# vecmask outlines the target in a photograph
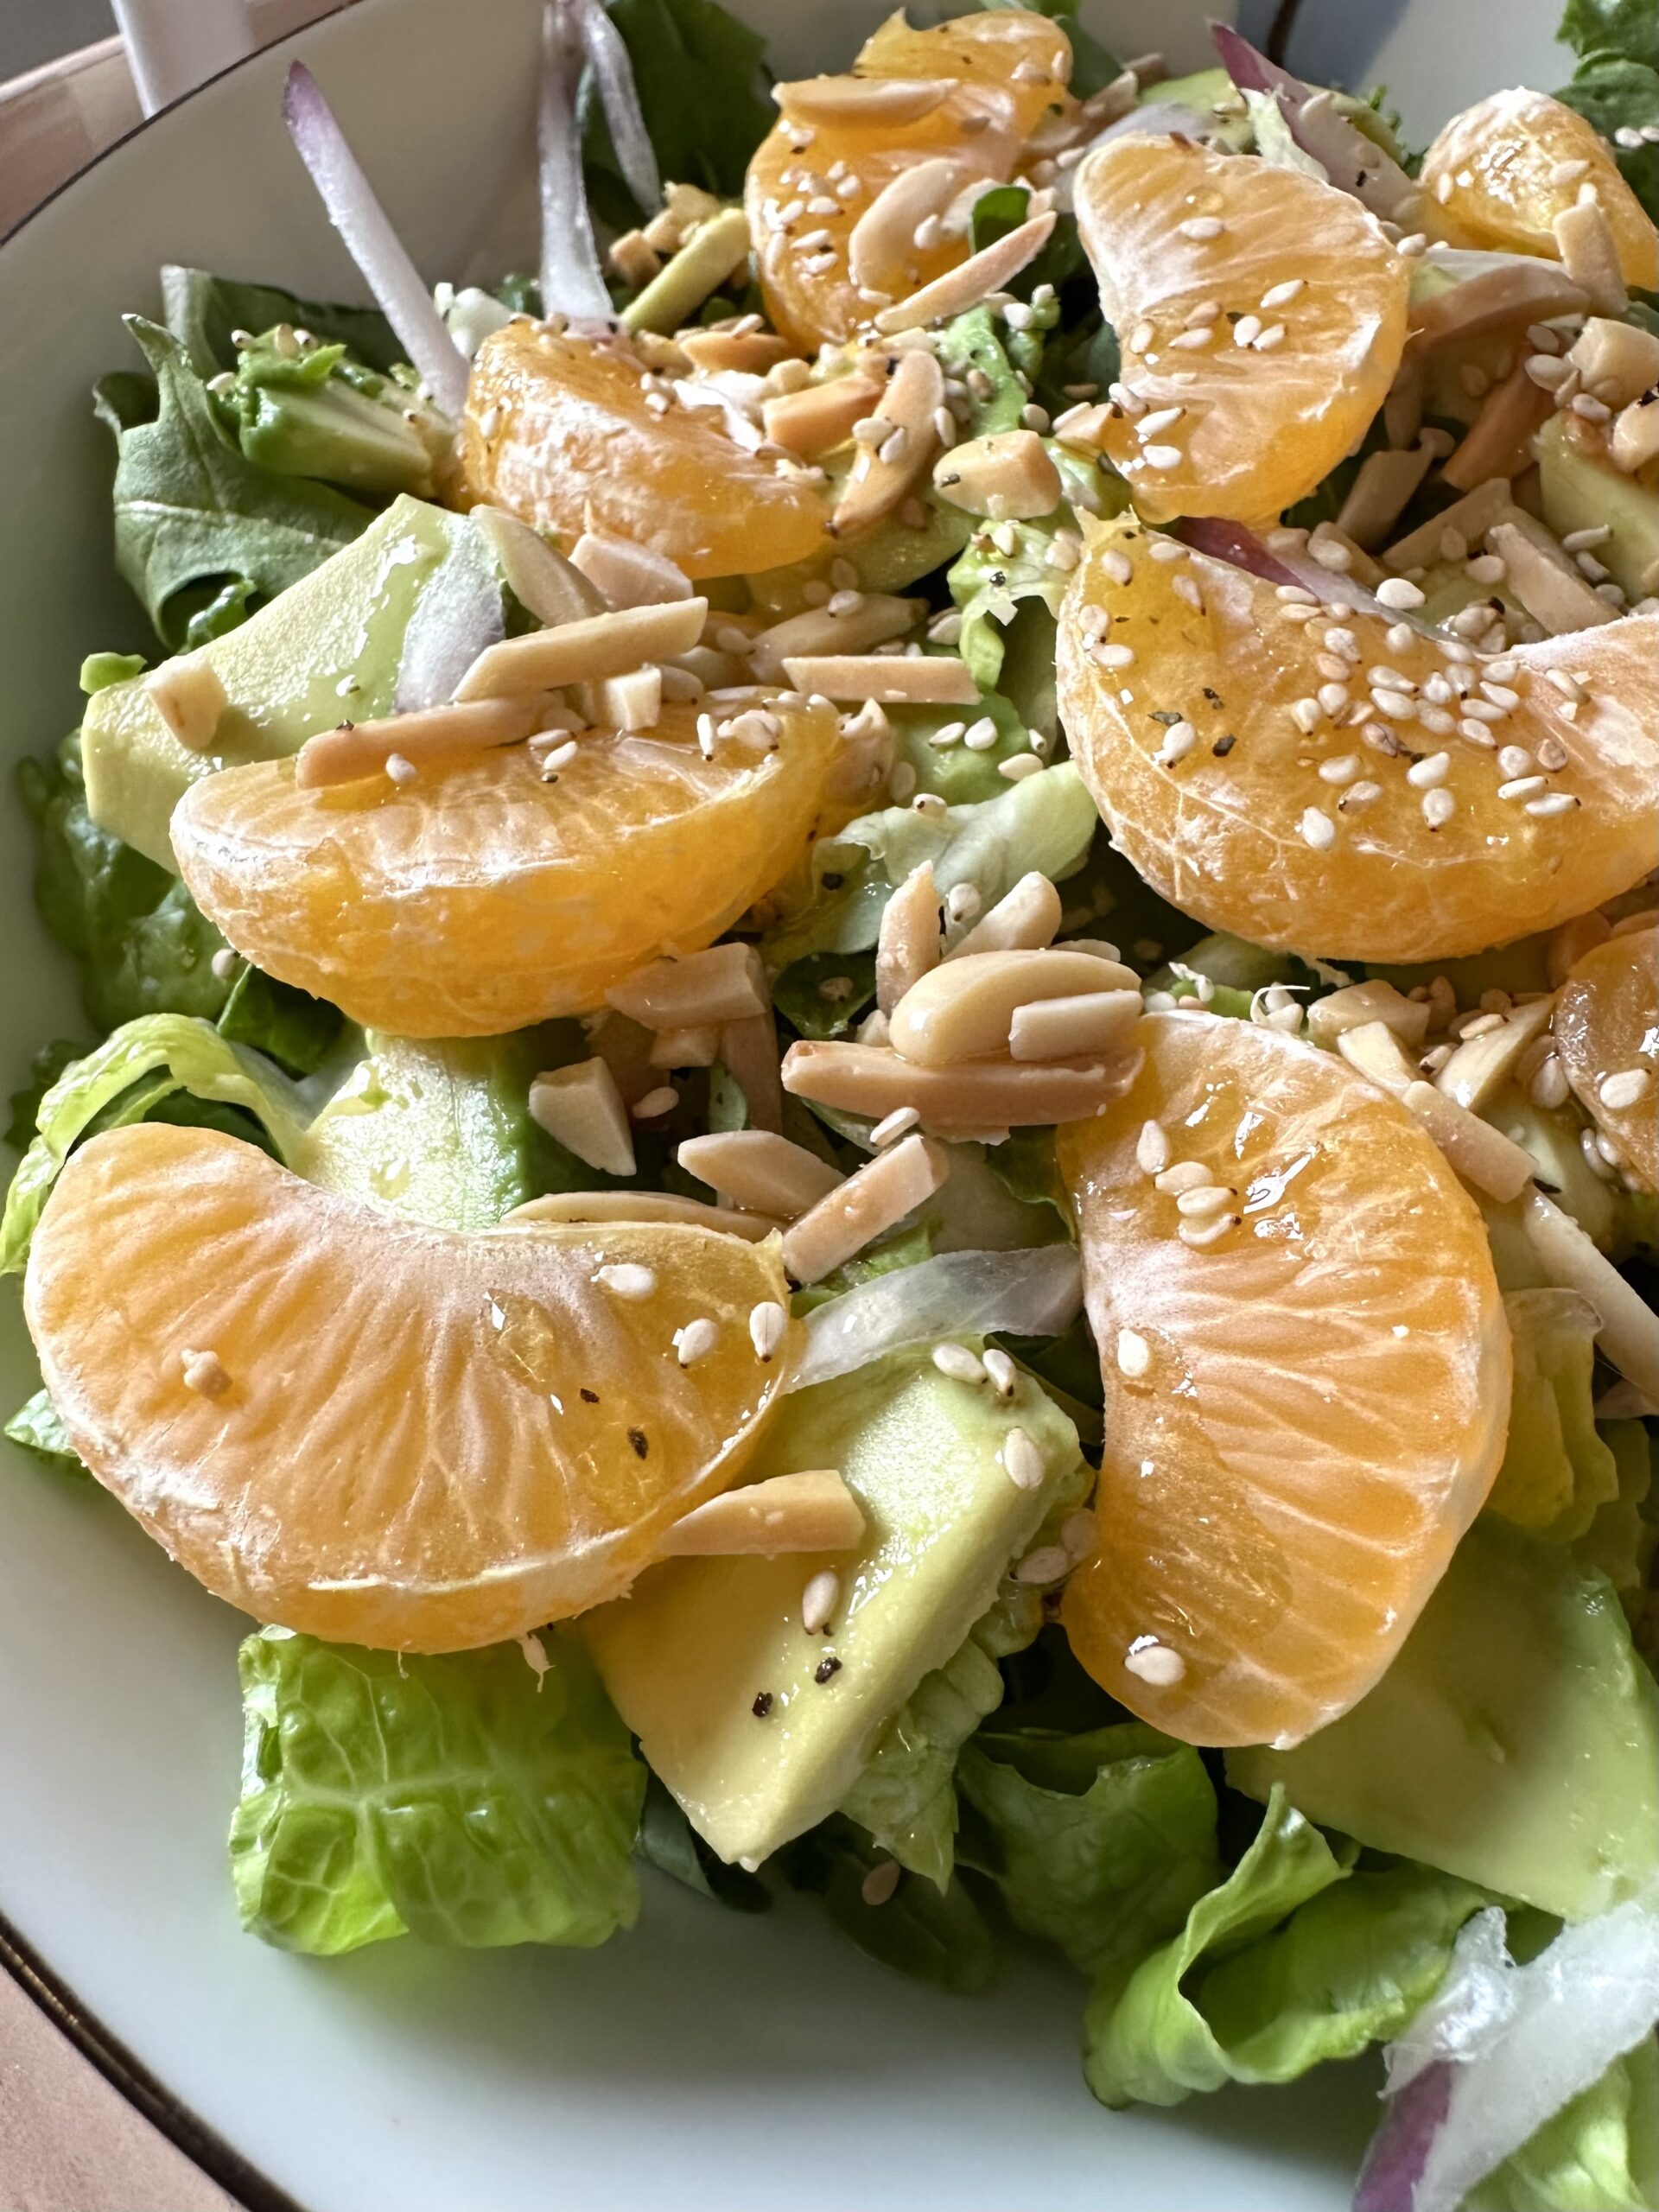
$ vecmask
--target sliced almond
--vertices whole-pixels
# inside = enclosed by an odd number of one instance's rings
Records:
[[[1597,1341],[1605,1358],[1651,1402],[1659,1402],[1659,1318],[1570,1216],[1535,1189],[1527,1196],[1522,1217],[1527,1239],[1551,1284],[1580,1291],[1596,1308],[1601,1325]]]
[[[1554,410],[1554,397],[1536,385],[1520,365],[1490,392],[1474,424],[1442,467],[1443,480],[1455,490],[1467,492],[1495,477],[1513,478],[1532,465],[1531,438]],[[1441,531],[1448,525],[1447,513],[1437,518]]]
[[[767,439],[810,461],[844,444],[852,435],[854,425],[870,414],[882,396],[886,385],[861,375],[847,375],[762,402],[762,423]]]
[[[663,695],[663,675],[660,667],[653,664],[575,688],[578,702],[585,719],[595,728],[620,732],[639,731],[655,728],[660,720]]]
[[[904,1106],[914,1107],[924,1127],[943,1135],[1085,1120],[1102,1111],[1133,1082],[1141,1055],[1074,1066],[992,1061],[942,1069],[918,1068],[884,1046],[801,1040],[791,1047],[783,1063],[783,1086],[791,1093],[877,1121]]]
[[[724,1492],[672,1524],[658,1544],[664,1557],[776,1556],[791,1554],[836,1553],[855,1549],[863,1540],[866,1519],[857,1500],[836,1470],[816,1470],[779,1476]]]
[[[1503,327],[1523,326],[1584,311],[1591,304],[1588,292],[1572,273],[1556,263],[1536,257],[1516,257],[1499,267],[1447,286],[1413,305],[1410,327],[1420,346],[1431,349],[1453,340],[1462,341]]]
[[[937,357],[924,346],[902,353],[872,417],[880,433],[878,441],[863,446],[832,515],[830,534],[845,538],[858,535],[897,510],[923,480],[940,442],[935,420],[944,403],[944,375]]]
[[[952,655],[837,655],[834,656],[791,656],[784,662],[786,673],[794,689],[846,703],[861,702],[978,705],[981,693],[965,665]]]
[[[1556,550],[1540,524],[1526,530],[1519,520],[1498,524],[1490,531],[1487,542],[1492,552],[1505,561],[1508,587],[1526,611],[1553,636],[1613,621],[1618,611],[1592,588],[1565,554]]]
[[[910,1135],[880,1153],[822,1198],[785,1233],[782,1253],[785,1268],[798,1282],[814,1282],[851,1258],[873,1240],[895,1226],[943,1185],[950,1172],[950,1156],[942,1145],[920,1135]]]
[[[899,638],[914,626],[926,610],[926,602],[878,593],[861,594],[859,604],[844,613],[831,613],[827,607],[813,608],[776,623],[754,638],[751,658],[755,675],[765,683],[782,683],[789,658],[865,653],[872,647]]]
[[[1139,988],[1045,999],[1015,1008],[1009,1025],[1009,1054],[1018,1063],[1074,1061],[1086,1056],[1113,1056],[1131,1049],[1135,1031],[1145,1008]]]
[[[917,982],[938,965],[941,953],[940,900],[930,862],[921,861],[892,893],[884,907],[879,930],[875,967],[878,1009],[889,1014]]]
[[[577,541],[570,555],[570,564],[584,576],[613,609],[664,605],[694,597],[693,585],[676,563],[658,551],[621,537],[586,531]]]
[[[538,533],[518,517],[494,506],[480,505],[471,510],[474,523],[484,536],[509,587],[529,612],[544,626],[556,626],[603,613],[607,599],[572,563],[550,547]]]
[[[1514,503],[1510,481],[1507,477],[1494,477],[1482,482],[1428,522],[1387,548],[1379,557],[1386,569],[1397,573],[1415,568],[1427,568],[1439,558],[1440,542],[1447,531],[1457,531],[1470,545],[1478,543]]]
[[[1135,998],[1134,1021],[1141,1011],[1138,979],[1132,969],[1086,954],[1052,949],[988,951],[938,965],[917,980],[890,1010],[889,1038],[893,1049],[918,1065],[940,1069],[1008,1052],[1014,1013],[1045,999],[1070,999],[1100,994]],[[1096,1047],[1083,1044],[1071,1058],[1092,1058]]]
[[[985,952],[1014,950],[1040,950],[1051,944],[1063,919],[1063,901],[1051,879],[1034,870],[1020,879],[1005,896],[993,906],[944,957],[949,962]]]
[[[1625,474],[1634,475],[1659,456],[1659,402],[1649,394],[1631,403],[1620,412],[1613,425],[1608,445],[1609,455],[1616,467]]]
[[[1402,1098],[1406,1090],[1422,1078],[1417,1063],[1406,1051],[1395,1032],[1380,1020],[1339,1031],[1333,1040],[1339,1053],[1356,1071],[1393,1096]]]
[[[958,80],[948,78],[908,79],[828,74],[773,85],[772,98],[786,118],[808,124],[850,124],[860,127],[895,126],[915,121],[932,112],[958,88]]]
[[[784,1224],[765,1216],[723,1208],[665,1193],[625,1190],[592,1192],[575,1192],[555,1193],[536,1198],[503,1216],[501,1226],[530,1228],[551,1224],[594,1224],[658,1223],[708,1229],[759,1243],[780,1231]]]
[[[1037,434],[1027,428],[988,434],[951,448],[939,457],[933,469],[933,485],[942,499],[960,509],[995,520],[1026,520],[1050,514],[1059,504],[1063,488],[1058,469]]]
[[[1435,1076],[1435,1086],[1460,1106],[1478,1115],[1510,1079],[1528,1047],[1548,1026],[1554,1001],[1547,996],[1513,1011],[1500,1028],[1460,1040]]]
[[[1428,471],[1433,455],[1428,446],[1421,442],[1407,451],[1379,450],[1364,460],[1337,518],[1337,528],[1351,540],[1368,550],[1380,545],[1416,493]]]
[[[745,1096],[750,1127],[775,1131],[781,1129],[783,1097],[775,1021],[769,1008],[766,1013],[723,1025],[721,1034],[720,1060]]]
[[[877,192],[855,223],[848,242],[849,270],[855,285],[893,294],[904,281],[907,266],[914,283],[915,232],[925,219],[944,215],[964,182],[968,173],[963,162],[948,156],[934,156],[900,169]]]
[[[143,678],[143,688],[171,734],[187,749],[201,754],[210,751],[228,702],[225,686],[216,669],[197,653],[172,658]]]
[[[1307,1010],[1308,1028],[1314,1043],[1328,1047],[1333,1045],[1344,1031],[1380,1021],[1408,1046],[1420,1048],[1427,1034],[1431,1009],[1427,1002],[1410,1000],[1386,982],[1376,980],[1342,988],[1313,1003]]]
[[[607,250],[607,259],[628,288],[636,291],[649,283],[658,274],[662,265],[660,257],[642,230],[636,228],[617,237]]]
[[[1583,387],[1594,392],[1616,410],[1632,403],[1659,383],[1659,334],[1630,323],[1601,315],[1588,319],[1582,333],[1568,351],[1567,359],[1579,370]]]
[[[632,1175],[637,1171],[629,1116],[615,1079],[604,1059],[596,1057],[587,1061],[538,1075],[530,1085],[529,1110],[537,1123],[587,1165],[608,1174]]]
[[[702,328],[681,330],[677,335],[677,344],[695,368],[708,373],[731,370],[741,373],[763,375],[783,361],[798,357],[791,341],[769,332]]]
[[[1039,253],[1055,228],[1056,216],[1051,212],[1033,218],[896,305],[880,313],[874,319],[877,330],[890,334],[946,320],[968,311],[1005,286]]]
[[[445,705],[357,724],[348,722],[307,740],[296,759],[296,782],[302,789],[327,789],[382,772],[394,753],[416,763],[448,754],[488,749],[520,742],[539,726],[548,702],[539,695],[481,700],[467,704]]]
[[[1551,226],[1567,277],[1582,289],[1586,303],[1600,314],[1616,318],[1627,311],[1629,302],[1618,245],[1606,212],[1594,197],[1580,200],[1555,216]]]
[[[1424,1125],[1462,1179],[1493,1198],[1504,1202],[1516,1198],[1529,1185],[1536,1169],[1529,1154],[1487,1123],[1462,1108],[1426,1080],[1412,1083],[1402,1095],[1404,1106]]]
[[[740,1206],[793,1222],[844,1181],[839,1171],[807,1149],[773,1132],[751,1128],[711,1134],[687,1140],[680,1145],[676,1156],[682,1168]]]
[[[710,1066],[720,1057],[720,1028],[712,1025],[698,1025],[662,1031],[654,1035],[649,1054],[650,1064],[657,1069],[670,1070]]]
[[[707,1024],[719,1027],[769,1011],[770,1001],[760,956],[752,944],[730,941],[680,958],[664,957],[642,966],[607,993],[607,1004],[644,1027],[660,1032]]]
[[[1080,403],[1053,420],[1052,434],[1057,442],[1065,446],[1098,455],[1103,448],[1106,435],[1118,411],[1112,404],[1104,402]]]
[[[457,686],[457,701],[513,697],[628,673],[646,664],[683,655],[698,643],[709,610],[707,599],[696,597],[668,603],[638,607],[586,618],[497,643],[480,653]]]

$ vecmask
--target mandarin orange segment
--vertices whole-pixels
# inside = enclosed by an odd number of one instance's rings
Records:
[[[769,752],[728,737],[704,760],[696,739],[696,709],[671,705],[648,734],[586,733],[573,761],[548,783],[527,748],[449,759],[403,786],[379,776],[321,791],[298,788],[292,760],[226,770],[191,785],[171,820],[175,855],[194,898],[232,944],[265,971],[340,1006],[353,1020],[409,1038],[496,1034],[601,1006],[607,989],[650,958],[702,949],[806,856],[837,734],[833,709],[773,708],[780,740]]]
[[[1065,104],[1072,55],[1064,30],[1036,12],[1003,9],[915,30],[896,14],[868,41],[853,67],[857,78],[935,82],[949,88],[938,105],[906,122],[880,116],[799,121],[785,112],[750,162],[746,195],[756,259],[769,317],[806,352],[824,340],[844,340],[893,298],[905,297],[966,258],[969,248],[963,227],[907,235],[880,285],[859,289],[849,261],[852,232],[878,195],[898,175],[926,161],[954,164],[953,194],[980,180],[1005,182],[1016,173],[1027,138],[1047,111]]]
[[[822,490],[788,462],[759,456],[729,435],[720,409],[683,405],[620,338],[602,342],[569,336],[525,319],[509,323],[486,340],[474,362],[459,448],[465,500],[499,505],[534,526],[556,534],[567,551],[587,527],[653,548],[677,563],[694,581],[773,568],[807,559],[823,545],[828,511]]]
[[[1641,880],[1652,865],[1659,825],[1659,615],[1637,613],[1481,662],[1468,647],[1381,613],[1309,605],[1310,594],[1188,549],[1124,517],[1094,531],[1062,610],[1058,651],[1058,698],[1072,753],[1117,845],[1153,887],[1185,912],[1259,944],[1334,958],[1410,963],[1475,952],[1567,919]]]
[[[1572,1089],[1599,1128],[1615,1144],[1630,1171],[1649,1191],[1659,1189],[1659,931],[1649,928],[1618,935],[1593,949],[1575,967],[1558,996],[1552,1020],[1555,1044]]]
[[[1310,491],[1356,446],[1389,391],[1405,347],[1409,267],[1358,200],[1320,180],[1249,156],[1220,154],[1182,138],[1133,136],[1108,142],[1082,163],[1075,189],[1079,232],[1099,281],[1103,308],[1122,345],[1122,383],[1136,396],[1139,413],[1110,417],[1104,448],[1148,518],[1211,514],[1249,522],[1276,514]]]
[[[1063,1618],[1074,1650],[1096,1680],[1140,1716],[1185,1740],[1207,1745],[1293,1744],[1348,1709],[1376,1679],[1398,1648],[1490,1488],[1504,1452],[1512,1351],[1482,1218],[1434,1144],[1407,1112],[1332,1056],[1277,1032],[1201,1014],[1146,1017],[1144,1066],[1131,1090],[1099,1118],[1061,1131],[1059,1160],[1078,1214],[1087,1302],[1106,1390],[1106,1447],[1097,1496],[1096,1554],[1070,1581]]]
[[[251,1145],[215,1132],[147,1124],[94,1137],[65,1168],[36,1232],[25,1283],[26,1313],[54,1399],[87,1465],[158,1541],[212,1592],[260,1618],[349,1643],[428,1651],[474,1648],[520,1634],[620,1593],[680,1516],[731,1484],[788,1375],[791,1346],[762,1362],[750,1338],[751,1312],[788,1295],[778,1251],[703,1229],[654,1224],[502,1229],[465,1236],[404,1221],[302,1181]],[[700,1316],[715,1324],[715,1344],[688,1370],[678,1364],[673,1335]]]
[[[1610,149],[1589,121],[1560,101],[1532,90],[1517,88],[1494,93],[1452,118],[1427,150],[1421,172],[1427,213],[1440,235],[1454,245],[1560,257],[1552,223],[1588,189],[1599,199],[1611,229],[1627,284],[1650,289],[1659,285],[1659,232],[1617,166]]]

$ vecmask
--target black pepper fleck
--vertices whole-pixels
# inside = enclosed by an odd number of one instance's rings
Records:
[[[1219,694],[1211,687],[1206,685],[1202,688],[1202,696],[1211,704],[1219,709],[1223,703]]]
[[[752,1707],[752,1712],[755,1718],[765,1719],[769,1715],[773,1705],[773,1694],[769,1691],[760,1691],[754,1698]]]
[[[844,880],[840,873],[829,872],[821,878],[822,887],[827,890],[835,890],[841,887]]]
[[[643,1430],[631,1427],[627,1432],[628,1440],[635,1453],[642,1459],[647,1457],[649,1449],[648,1440]]]
[[[1212,747],[1212,753],[1216,757],[1224,758],[1232,750],[1236,741],[1236,735],[1228,733],[1217,741]]]
[[[579,1393],[582,1402],[591,1404],[596,1404],[600,1402],[599,1394],[585,1387],[581,1387]]]
[[[831,1654],[822,1660],[815,1670],[814,1679],[817,1683],[823,1684],[829,1682],[841,1669],[842,1662]]]

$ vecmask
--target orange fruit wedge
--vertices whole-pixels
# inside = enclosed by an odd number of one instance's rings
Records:
[[[1312,490],[1358,442],[1390,388],[1406,344],[1409,265],[1357,200],[1320,180],[1249,156],[1220,154],[1181,138],[1133,136],[1110,141],[1088,156],[1078,170],[1074,197],[1082,239],[1099,280],[1103,308],[1122,345],[1122,383],[1138,397],[1139,413],[1109,417],[1103,447],[1145,515],[1158,521],[1188,513],[1250,521],[1275,515]]]
[[[1519,88],[1498,92],[1453,117],[1430,147],[1421,169],[1426,212],[1440,235],[1453,245],[1560,257],[1551,225],[1589,188],[1599,200],[1612,232],[1626,283],[1649,289],[1659,286],[1659,232],[1621,173],[1608,145],[1588,120],[1562,103],[1541,92]]]
[[[825,80],[805,80],[798,104],[781,87],[782,117],[751,160],[746,192],[756,262],[769,316],[779,330],[808,352],[825,340],[844,340],[887,303],[907,296],[968,257],[965,226],[928,224],[927,213],[912,211],[893,253],[858,251],[861,268],[881,281],[861,287],[853,272],[853,231],[887,186],[925,162],[953,165],[935,170],[942,206],[977,181],[1006,181],[1014,175],[1027,137],[1046,113],[1065,105],[1072,54],[1063,29],[1033,10],[1000,9],[914,30],[896,13],[868,40],[854,65],[854,79],[912,85],[916,95],[893,112],[876,99],[861,114],[858,92],[827,114],[820,110]]]
[[[209,1590],[261,1619],[351,1643],[423,1651],[469,1649],[516,1636],[620,1593],[674,1521],[732,1483],[791,1364],[788,1344],[762,1362],[750,1337],[752,1310],[788,1298],[777,1249],[702,1229],[652,1224],[445,1233],[315,1188],[232,1136],[156,1124],[108,1132],[88,1141],[67,1165],[36,1231],[25,1283],[26,1313],[50,1389],[86,1463],[155,1538]],[[700,1316],[716,1325],[715,1345],[687,1370],[677,1360],[674,1333]]]
[[[527,748],[449,758],[404,787],[377,776],[330,789],[301,790],[292,760],[227,769],[192,785],[172,817],[174,853],[192,893],[233,945],[265,971],[334,1003],[357,1021],[407,1037],[493,1035],[601,1005],[607,989],[650,958],[702,949],[805,856],[837,734],[833,710],[774,708],[782,737],[769,753],[727,738],[706,760],[696,741],[694,709],[671,705],[650,733],[583,734],[575,760],[546,784]]]
[[[1382,611],[1308,607],[1309,595],[1180,545],[1124,517],[1093,531],[1062,610],[1058,652],[1058,700],[1073,754],[1116,843],[1152,887],[1183,910],[1260,944],[1338,959],[1408,963],[1471,953],[1568,919],[1641,880],[1652,865],[1659,829],[1659,615],[1637,613],[1490,659]]]
[[[529,320],[515,320],[487,337],[474,359],[458,448],[465,501],[499,505],[539,529],[556,534],[568,550],[587,527],[658,550],[695,580],[769,569],[807,559],[824,543],[828,510],[822,489],[786,462],[761,456],[733,438],[721,409],[683,405],[622,339],[601,342],[569,336]]]
[[[1618,1148],[1627,1167],[1647,1190],[1659,1189],[1659,930],[1649,928],[1620,934],[1595,947],[1577,963],[1558,996],[1552,1020],[1555,1046],[1573,1090],[1598,1126]]]
[[[1070,1580],[1062,1616],[1075,1653],[1095,1679],[1136,1713],[1184,1740],[1205,1745],[1294,1744],[1348,1709],[1388,1666],[1486,1495],[1503,1458],[1510,1408],[1511,1344],[1481,1216],[1433,1142],[1407,1111],[1335,1057],[1275,1031],[1206,1014],[1164,1014],[1142,1020],[1145,1064],[1134,1086],[1100,1118],[1061,1131],[1058,1158],[1077,1213],[1087,1303],[1106,1390],[1106,1446],[1096,1506],[1096,1554]]]

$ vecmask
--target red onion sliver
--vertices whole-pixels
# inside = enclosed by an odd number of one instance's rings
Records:
[[[583,181],[580,138],[575,122],[575,98],[585,54],[577,24],[565,0],[547,0],[543,16],[543,48],[537,132],[542,229],[540,282],[543,313],[613,323],[614,313],[601,269]]]
[[[1373,594],[1344,573],[1326,569],[1301,550],[1273,550],[1243,525],[1216,518],[1187,518],[1175,524],[1172,532],[1197,552],[1230,563],[1278,586],[1299,585],[1324,605],[1376,616],[1388,623],[1407,619],[1397,610],[1386,607]]]
[[[627,46],[601,0],[570,0],[618,159],[629,189],[643,212],[652,214],[662,203],[662,186],[655,152],[642,115]]]
[[[283,120],[333,223],[414,366],[440,408],[458,419],[464,408],[469,369],[433,302],[429,291],[379,203],[326,99],[306,66],[296,61],[289,71],[283,95]]]
[[[1338,111],[1329,98],[1272,62],[1231,27],[1212,23],[1211,35],[1220,60],[1238,88],[1276,97],[1294,140],[1302,149],[1321,163],[1333,184],[1357,198],[1376,214],[1390,219],[1418,194],[1419,187],[1386,152]]]

